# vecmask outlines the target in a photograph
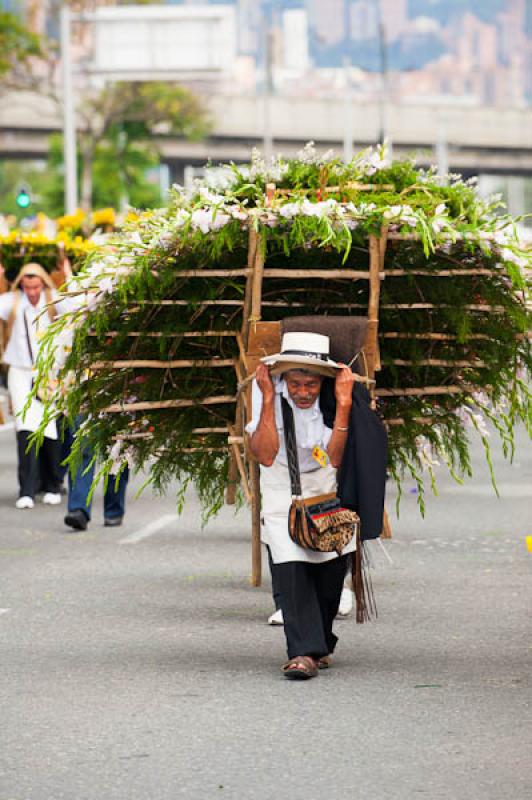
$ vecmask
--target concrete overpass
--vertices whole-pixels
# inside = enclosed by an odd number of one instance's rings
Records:
[[[469,174],[485,173],[532,176],[532,108],[519,109],[465,106],[457,101],[457,105],[417,104],[393,104],[387,108],[387,128],[396,155],[415,155],[420,166],[436,162],[437,141],[445,140],[448,145],[449,170]],[[261,97],[237,95],[213,95],[204,99],[213,121],[212,134],[207,140],[195,143],[172,137],[157,137],[163,159],[171,167],[173,178],[180,180],[185,165],[202,165],[209,159],[215,162],[233,160],[239,162],[248,160],[252,146],[262,147],[265,105]],[[311,98],[276,96],[271,98],[269,116],[275,151],[291,156],[312,138],[319,149],[333,148],[340,156],[346,122],[346,104],[342,98]],[[0,107],[0,158],[46,158],[49,134],[61,130],[61,120],[56,107],[48,100],[33,95],[15,94],[3,98]],[[349,112],[355,150],[378,141],[380,126],[380,111],[376,103],[353,101]]]

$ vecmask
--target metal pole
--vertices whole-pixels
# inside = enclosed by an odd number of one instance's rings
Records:
[[[350,67],[351,67],[350,57],[345,57],[343,62],[344,66],[344,100],[343,104],[344,120],[343,161],[348,164],[353,158],[353,122]]]
[[[271,115],[271,99],[273,91],[273,76],[272,72],[273,50],[273,34],[270,28],[268,20],[265,33],[264,61],[263,106],[263,152],[265,160],[268,162],[273,155],[273,141]]]
[[[387,139],[389,148],[389,154],[391,158],[392,143],[389,137],[388,104],[389,96],[388,73],[388,60],[387,41],[385,24],[383,18],[380,0],[376,0],[379,47],[380,73],[381,82],[379,96],[379,139],[382,144]]]
[[[60,37],[62,68],[63,106],[64,189],[64,197],[65,213],[74,214],[78,206],[77,185],[76,132],[75,127],[75,115],[73,102],[71,48],[70,34],[71,14],[69,7],[63,4],[60,14]]]
[[[438,136],[436,144],[436,155],[437,171],[439,176],[446,176],[449,172],[449,167],[448,146],[446,134],[446,130],[444,120],[440,117],[438,128]]]

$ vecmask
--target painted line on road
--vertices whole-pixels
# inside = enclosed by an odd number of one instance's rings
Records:
[[[177,519],[177,514],[167,514],[148,524],[139,530],[119,540],[119,544],[134,544],[152,536],[164,528],[171,522],[175,522]]]

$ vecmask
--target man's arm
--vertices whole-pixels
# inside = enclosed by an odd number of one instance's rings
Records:
[[[340,468],[343,457],[348,434],[350,414],[351,414],[352,398],[353,385],[355,381],[355,376],[347,366],[344,366],[337,376],[335,382],[336,412],[332,434],[327,447],[327,452],[332,466],[336,468]]]
[[[257,384],[262,394],[262,407],[258,425],[250,440],[250,448],[253,455],[263,466],[271,467],[279,449],[279,439],[275,416],[275,389],[268,368],[263,363],[257,367],[256,376]]]

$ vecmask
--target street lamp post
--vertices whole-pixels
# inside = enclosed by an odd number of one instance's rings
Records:
[[[63,105],[63,137],[64,159],[64,195],[65,213],[74,214],[78,205],[75,114],[73,98],[72,83],[71,38],[70,34],[71,18],[71,13],[68,5],[63,5],[61,9],[60,22],[60,36],[62,71]]]

